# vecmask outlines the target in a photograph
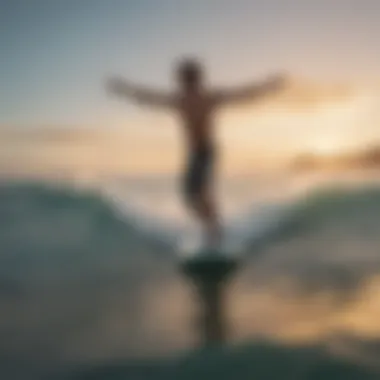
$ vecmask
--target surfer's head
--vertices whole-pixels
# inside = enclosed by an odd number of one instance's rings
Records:
[[[195,59],[187,58],[182,60],[178,63],[176,71],[177,75],[177,79],[181,86],[188,88],[195,88],[200,86],[202,82],[203,78],[203,66]]]

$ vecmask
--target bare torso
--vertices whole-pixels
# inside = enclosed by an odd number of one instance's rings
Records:
[[[177,102],[176,107],[183,126],[189,147],[193,149],[201,148],[205,146],[213,145],[213,129],[214,105],[213,96],[205,92],[197,92],[195,93],[186,93],[179,96]]]

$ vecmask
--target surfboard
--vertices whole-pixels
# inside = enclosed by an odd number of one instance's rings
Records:
[[[241,261],[235,256],[231,255],[227,255],[223,252],[216,250],[203,249],[198,251],[193,255],[182,259],[179,263],[182,272],[197,285],[204,286],[208,284],[213,284],[215,285],[228,280],[240,265]]]

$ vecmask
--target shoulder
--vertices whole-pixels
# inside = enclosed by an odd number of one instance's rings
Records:
[[[224,99],[225,95],[223,91],[219,90],[211,90],[208,95],[208,99],[211,104],[215,106],[219,105]]]

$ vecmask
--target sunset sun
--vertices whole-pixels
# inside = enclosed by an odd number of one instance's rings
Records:
[[[320,156],[328,156],[333,155],[340,152],[341,151],[341,147],[337,142],[332,140],[328,138],[321,138],[321,139],[314,141],[313,145],[311,147],[311,152]]]

